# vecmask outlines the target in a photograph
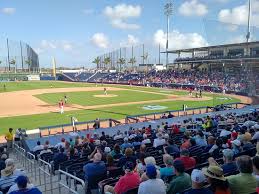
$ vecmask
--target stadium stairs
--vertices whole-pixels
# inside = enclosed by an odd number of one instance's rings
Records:
[[[52,169],[51,164],[47,162],[40,159],[35,158],[34,154],[27,152],[21,147],[15,144],[13,150],[10,154],[10,158],[14,158],[16,168],[23,170],[29,179],[30,182],[39,189],[44,194],[56,194],[75,193],[82,194],[86,193],[83,186],[81,186],[85,182],[77,178],[73,179],[73,175],[67,176],[65,171],[62,175],[58,173],[59,171],[55,174],[52,173]],[[74,187],[75,183],[81,182],[82,184],[76,184],[76,188]]]

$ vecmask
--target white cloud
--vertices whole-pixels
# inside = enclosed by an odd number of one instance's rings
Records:
[[[122,41],[120,44],[121,47],[125,47],[137,45],[139,43],[139,39],[133,35],[128,34],[130,35],[127,36],[127,40],[126,41]]]
[[[2,8],[1,11],[2,13],[10,15],[14,14],[16,10],[15,8]]]
[[[67,40],[41,40],[40,44],[39,45],[35,50],[38,54],[41,54],[48,51],[58,50],[62,50],[68,52],[68,51],[72,51],[74,48],[75,47],[73,43]]]
[[[84,14],[89,15],[93,14],[94,13],[94,9],[84,9],[83,12]]]
[[[182,4],[181,5],[178,10],[181,15],[188,16],[203,16],[207,14],[208,12],[207,6],[206,5],[201,3],[197,0],[190,0],[186,1]]]
[[[208,45],[207,41],[199,34],[197,33],[189,33],[183,34],[176,30],[175,30],[169,33],[169,49],[175,49],[192,48],[205,46],[209,46]],[[161,30],[157,30],[153,37],[154,42],[157,46],[158,45],[160,44],[162,48],[166,48],[166,32],[160,29]]]
[[[127,22],[127,19],[132,18],[136,18],[140,17],[142,9],[141,8],[139,5],[133,6],[135,5],[119,4],[114,7],[108,6],[103,10],[104,15],[108,17],[112,26],[116,28],[123,29],[139,29],[140,27],[138,24],[130,23]]]
[[[107,48],[109,45],[109,40],[107,36],[105,34],[101,33],[96,33],[92,36],[91,41],[95,46],[96,46],[100,48]]]
[[[248,5],[246,4],[231,8],[233,9],[222,9],[218,14],[218,20],[221,22],[233,24],[243,25],[247,25],[248,11]],[[259,26],[259,0],[255,0],[253,1],[252,2],[252,11],[251,24],[257,26]]]

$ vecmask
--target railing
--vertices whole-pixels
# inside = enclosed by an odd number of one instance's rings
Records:
[[[53,176],[51,172],[52,172],[52,168],[50,163],[48,163],[45,161],[41,159],[38,159],[39,168],[38,166],[39,181],[40,185],[44,185],[45,192],[50,191],[52,194],[53,192],[53,187],[52,176]],[[41,171],[43,174],[43,182],[41,179]],[[50,189],[48,191],[47,186],[48,185],[50,185]],[[47,178],[49,178],[49,182],[47,182]]]
[[[61,193],[61,187],[59,186],[62,186],[69,190],[69,192],[76,193],[74,194],[78,194],[78,190],[77,192],[76,188],[74,184],[74,188],[72,185],[72,179],[74,183],[75,185],[76,184],[76,182],[82,183],[81,184],[82,186],[85,194],[87,193],[87,186],[84,180],[81,179],[73,175],[62,170],[59,170],[58,173],[58,179],[59,189],[59,193]],[[62,175],[66,176],[65,177],[65,180],[67,180],[67,184],[63,183],[62,180]]]
[[[153,120],[161,119],[161,115],[170,113],[176,117],[192,115],[197,114],[207,113],[215,111],[212,109],[215,107],[203,106],[202,107],[190,108],[188,108],[180,110],[174,110],[161,112],[157,112],[144,114],[132,115],[128,116],[125,118],[125,122],[126,124],[130,123],[134,123],[146,121]],[[225,107],[232,109],[236,109],[243,106],[247,106],[251,104],[243,103],[227,103],[229,104],[224,104]]]

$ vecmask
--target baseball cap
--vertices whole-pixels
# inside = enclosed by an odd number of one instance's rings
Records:
[[[17,183],[17,185],[23,188],[26,188],[28,180],[29,179],[25,176],[21,175],[22,176],[18,176],[15,180],[15,183]]]
[[[109,147],[105,147],[104,152],[106,153],[110,153],[111,152],[111,148]]]
[[[156,177],[157,175],[156,167],[152,164],[148,164],[147,166],[146,164],[146,174],[149,178],[152,177]]]
[[[197,183],[201,183],[205,181],[205,177],[202,171],[197,169],[194,169],[191,174],[191,179],[192,181]]]
[[[241,142],[240,141],[236,139],[236,140],[230,142],[233,144],[237,146],[241,146]]]

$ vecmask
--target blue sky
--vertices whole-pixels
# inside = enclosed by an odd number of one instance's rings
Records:
[[[162,10],[167,0],[129,0],[125,1],[113,0],[4,0],[0,0],[0,38],[3,39],[7,37],[12,40],[22,40],[32,46],[39,54],[41,66],[50,66],[52,56],[56,57],[58,65],[67,66],[85,66],[90,65],[94,57],[122,46],[138,45],[144,43],[153,51],[160,42],[162,49],[165,45],[166,20]],[[228,25],[227,30],[230,35],[228,39],[221,26],[215,27],[218,22],[208,22],[208,20],[219,20],[222,22],[232,23],[243,25],[246,23],[247,13],[247,0],[174,0],[174,11],[170,31],[170,48],[174,49],[178,48],[202,46],[206,45],[213,44],[227,38],[229,42],[235,42],[243,40],[245,28],[238,28],[233,25]],[[259,0],[253,0],[253,25],[259,25]]]

